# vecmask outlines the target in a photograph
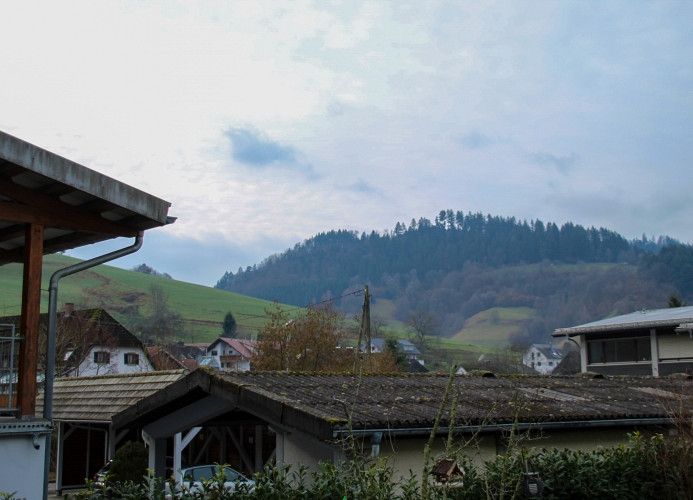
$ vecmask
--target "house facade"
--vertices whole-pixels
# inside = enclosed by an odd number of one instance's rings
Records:
[[[415,361],[424,366],[425,362],[420,351],[410,340],[404,339],[396,339],[396,348],[398,352],[405,356],[408,361]],[[385,351],[387,347],[387,339],[378,337],[370,340],[370,353],[381,353]],[[365,344],[363,344],[362,351],[365,351]]]
[[[240,339],[234,338],[220,337],[207,347],[206,354],[207,361],[205,365],[225,371],[231,371],[242,372],[250,370],[252,357],[256,351],[256,341],[247,339]]]
[[[532,344],[523,355],[523,363],[524,365],[533,369],[537,372],[543,374],[550,374],[556,369],[563,359],[562,353],[556,348],[548,344]]]
[[[580,348],[581,372],[595,372],[608,375],[642,375],[661,376],[677,373],[693,373],[693,306],[639,311],[568,328],[557,329],[553,334],[555,338],[566,337],[576,342]]]

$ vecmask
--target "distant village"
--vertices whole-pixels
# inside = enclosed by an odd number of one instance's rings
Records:
[[[0,318],[0,490],[15,491],[20,498],[49,498],[96,481],[126,443],[139,443],[146,451],[147,467],[155,477],[194,483],[198,467],[213,475],[214,464],[226,464],[244,478],[252,478],[274,464],[318,470],[321,463],[339,464],[354,455],[342,446],[345,439],[357,440],[360,454],[370,460],[385,459],[396,477],[431,475],[433,483],[462,486],[465,462],[445,455],[445,443],[456,439],[471,463],[480,464],[506,453],[516,432],[527,436],[526,448],[583,450],[626,443],[630,432],[675,434],[682,419],[689,424],[693,406],[693,306],[638,311],[555,329],[551,343],[529,345],[515,373],[458,366],[450,373],[429,370],[419,347],[412,340],[370,336],[369,316],[364,313],[358,342],[339,345],[337,357],[321,349],[320,341],[307,339],[299,351],[285,351],[280,340],[238,338],[227,333],[208,343],[146,344],[108,312],[108,307],[83,309],[59,301],[59,279],[139,250],[148,230],[175,222],[168,214],[170,204],[0,131],[0,263],[23,264],[22,314]],[[55,272],[49,283],[48,312],[41,313],[42,255],[116,237],[134,239],[130,246]],[[399,367],[396,373],[372,367],[369,360],[383,359],[387,353]],[[266,370],[267,348],[277,359],[312,360],[299,365],[288,363]],[[536,473],[522,472],[528,491],[540,491]],[[301,335],[301,322],[293,322],[291,335]],[[437,457],[434,467],[428,465],[431,454]]]

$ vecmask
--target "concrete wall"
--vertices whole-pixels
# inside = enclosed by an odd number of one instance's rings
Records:
[[[393,477],[407,479],[412,472],[419,478],[423,469],[424,459],[423,453],[428,437],[418,437],[391,439],[384,436],[381,443],[380,456],[386,458],[393,469]],[[482,435],[472,441],[470,437],[457,439],[457,445],[462,447],[465,454],[471,458],[476,465],[482,465],[484,461],[492,459],[496,454],[496,440],[494,435]],[[431,453],[432,458],[444,452],[446,438],[440,437],[434,441]]]
[[[316,470],[319,462],[329,461],[333,461],[336,456],[341,456],[339,448],[322,442],[311,436],[297,431],[293,431],[290,433],[277,433],[276,437],[277,441],[277,459],[278,463],[293,465],[304,465],[310,470]]]
[[[16,492],[13,498],[31,500],[43,498],[43,479],[45,444],[45,434],[39,437],[40,446],[38,450],[34,448],[31,434],[23,435],[0,435],[0,491],[9,493]]]

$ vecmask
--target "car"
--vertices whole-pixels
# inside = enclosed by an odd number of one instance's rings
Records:
[[[255,489],[255,481],[246,477],[242,474],[229,466],[222,466],[214,464],[209,464],[205,465],[199,465],[181,469],[181,474],[182,480],[181,484],[176,486],[176,492],[179,493],[183,492],[198,493],[203,491],[203,483],[207,481],[213,481],[220,468],[223,470],[225,480],[223,486],[225,490],[231,492],[235,491],[237,487],[241,486],[250,492]],[[167,482],[166,487],[166,498],[171,498],[170,488]]]
[[[114,460],[109,460],[105,465],[94,474],[93,479],[94,485],[98,487],[103,487],[107,476],[110,470]]]

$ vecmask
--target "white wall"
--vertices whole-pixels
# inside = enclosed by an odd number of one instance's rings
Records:
[[[658,335],[658,340],[659,360],[693,358],[693,339],[691,339],[688,333],[682,333],[680,334],[666,334]]]
[[[310,470],[316,470],[318,466],[319,462],[329,462],[333,461],[335,454],[339,454],[339,450],[336,446],[332,446],[321,441],[307,434],[297,431],[293,431],[289,433],[277,433],[277,440],[282,440],[282,444],[278,443],[278,450],[281,449],[282,456],[277,456],[277,461],[281,463],[294,466],[305,465]]]
[[[233,367],[229,368],[222,365],[221,357],[229,355],[240,356],[240,353],[224,342],[222,341],[218,341],[212,345],[212,347],[207,349],[207,355],[214,358],[222,370],[245,371],[250,371],[250,362],[248,359],[240,357],[238,361],[234,363]],[[216,352],[216,354],[212,354],[212,352]]]
[[[86,357],[82,361],[77,369],[70,372],[69,376],[89,376],[130,373],[136,373],[152,371],[153,367],[143,350],[138,347],[121,347],[99,346],[93,346]],[[105,351],[110,353],[110,359],[108,364],[102,364],[94,363],[94,352]],[[125,364],[123,356],[127,353],[134,353],[138,355],[139,359],[138,364],[133,365]]]
[[[560,360],[550,360],[539,350],[534,347],[530,347],[523,355],[523,363],[524,365],[532,368],[539,373],[544,374],[549,374],[560,364]],[[534,358],[532,358],[532,354],[534,354]]]
[[[0,492],[17,492],[13,498],[17,500],[30,500],[41,499],[43,494],[43,479],[45,444],[45,435],[40,437],[40,446],[38,450],[34,448],[31,435],[1,435],[0,440]]]

